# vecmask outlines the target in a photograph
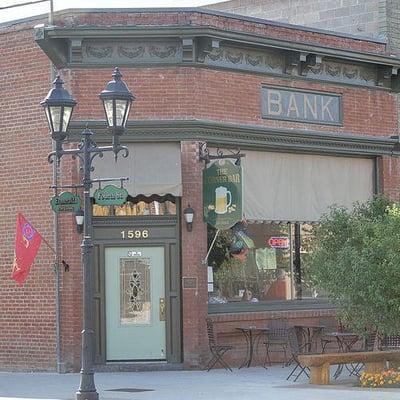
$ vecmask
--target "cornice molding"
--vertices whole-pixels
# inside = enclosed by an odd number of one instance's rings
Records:
[[[261,126],[225,123],[202,120],[166,120],[152,121],[142,120],[128,123],[125,135],[120,140],[125,143],[151,141],[181,141],[185,140],[204,141],[213,146],[238,147],[242,149],[261,149],[274,151],[319,153],[366,156],[374,157],[384,155],[400,156],[400,151],[394,149],[397,139],[356,134],[275,128]],[[70,130],[70,141],[79,141],[79,135],[86,125],[96,133],[98,143],[110,141],[104,121],[76,121],[71,123]]]
[[[239,31],[220,29],[207,26],[189,26],[80,26],[72,28],[68,27],[42,26],[35,27],[35,40],[58,68],[87,68],[111,66],[117,63],[121,66],[138,67],[165,66],[163,65],[211,67],[281,76],[363,86],[398,89],[400,59],[382,54],[348,50],[310,43],[271,38]]]

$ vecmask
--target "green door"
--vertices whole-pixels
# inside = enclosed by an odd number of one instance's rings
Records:
[[[147,360],[166,360],[165,298],[164,247],[110,247],[105,249],[105,289],[106,301],[106,355],[107,361]]]

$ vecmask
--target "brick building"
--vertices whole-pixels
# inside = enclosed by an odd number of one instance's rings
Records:
[[[392,135],[397,135],[396,98],[400,60],[392,56],[383,40],[296,27],[200,9],[169,9],[163,10],[65,11],[57,13],[53,27],[40,17],[1,26],[1,84],[1,119],[0,178],[4,193],[0,221],[1,291],[0,367],[9,370],[75,370],[79,368],[82,313],[82,278],[79,235],[72,214],[53,215],[49,205],[54,180],[65,185],[79,182],[79,162],[64,158],[59,171],[53,171],[45,159],[52,146],[44,114],[39,104],[49,89],[54,74],[52,62],[62,76],[70,93],[78,100],[68,138],[74,143],[87,123],[100,143],[108,143],[102,107],[98,98],[116,64],[120,67],[125,81],[136,97],[122,142],[132,150],[130,158],[115,163],[106,157],[95,165],[98,176],[128,176],[128,203],[121,207],[93,205],[95,253],[94,310],[96,317],[96,340],[95,359],[98,369],[129,368],[131,362],[160,366],[192,368],[203,367],[208,358],[205,318],[210,315],[221,337],[237,347],[232,362],[238,364],[246,354],[244,339],[234,328],[244,324],[262,326],[275,317],[289,319],[291,324],[334,317],[335,311],[316,290],[294,279],[301,270],[301,241],[306,239],[311,226],[332,202],[347,205],[384,191],[397,200],[400,176]],[[203,161],[199,161],[200,143],[206,143],[211,154],[239,147],[243,157],[243,210],[247,222],[246,235],[252,239],[246,250],[246,262],[238,276],[226,253],[236,254],[231,229],[223,233],[219,243],[223,248],[223,259],[215,252],[209,255],[208,269],[204,262],[214,232],[203,221]],[[43,245],[25,286],[19,287],[10,279],[16,212],[21,211],[70,266],[53,270],[53,252]],[[218,188],[219,203],[207,210],[225,214],[231,205],[226,188]],[[188,230],[182,213],[189,203],[195,211],[192,231]],[[283,239],[287,246],[273,246],[275,238]],[[250,288],[254,298],[241,302]]]

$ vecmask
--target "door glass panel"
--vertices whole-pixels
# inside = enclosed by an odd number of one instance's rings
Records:
[[[121,325],[151,324],[151,318],[150,267],[150,262],[149,258],[139,258],[135,259],[121,259],[120,268],[120,321]]]

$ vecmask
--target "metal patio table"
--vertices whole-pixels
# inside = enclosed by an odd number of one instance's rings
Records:
[[[239,369],[246,367],[250,367],[253,361],[254,349],[257,349],[260,341],[262,337],[266,335],[269,331],[269,328],[259,328],[255,326],[242,326],[234,329],[242,333],[245,338],[246,342],[246,357],[242,363],[239,367]]]
[[[332,332],[325,335],[327,336],[331,336],[335,338],[338,344],[339,352],[343,352],[343,353],[352,351],[353,346],[358,342],[360,338],[358,334],[353,333],[349,332]],[[357,372],[357,366],[355,367],[351,364],[350,368],[346,363],[344,365],[351,375],[356,374]],[[336,370],[334,374],[334,378],[337,379],[343,371],[343,366],[341,363]]]
[[[317,350],[317,341],[319,337],[323,332],[326,326],[305,323],[305,324],[294,325],[296,332],[302,340],[301,339],[301,344],[304,349],[310,354],[313,349]]]

